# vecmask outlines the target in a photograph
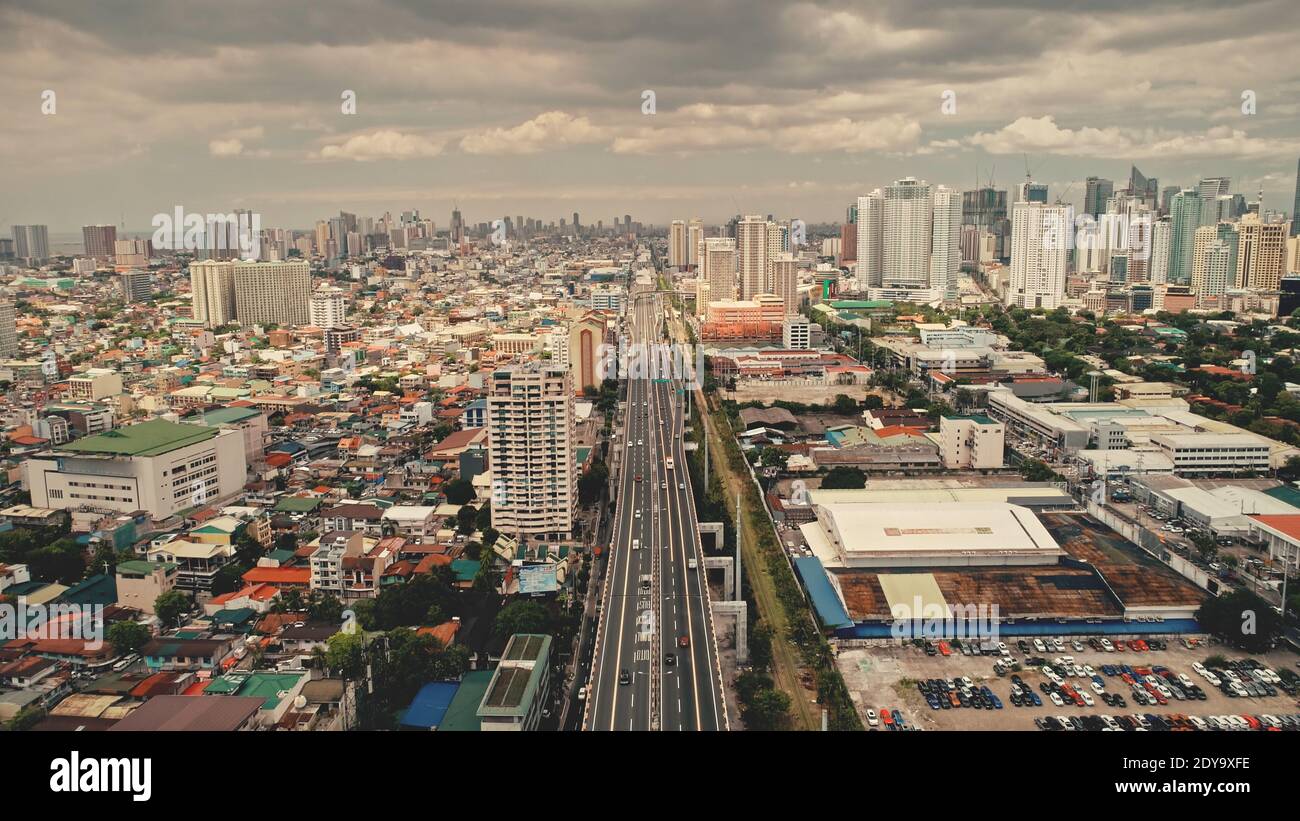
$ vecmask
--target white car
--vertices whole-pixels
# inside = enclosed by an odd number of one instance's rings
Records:
[[[1204,675],[1206,674],[1207,670],[1203,664],[1199,662],[1194,662],[1192,666],[1193,670],[1199,674]]]
[[[1095,694],[1100,695],[1104,693],[1104,689],[1102,685],[1101,685],[1096,682],[1090,682],[1090,686]]]
[[[1105,638],[1101,638],[1100,642],[1103,648],[1107,652],[1114,652],[1114,647],[1110,641]]]
[[[1082,698],[1086,706],[1091,707],[1095,705],[1095,701],[1092,696],[1088,693],[1084,691],[1080,691],[1080,695]]]
[[[968,677],[964,676],[959,679],[961,683],[964,687],[969,688],[973,687],[973,681]]]
[[[1052,639],[1052,644],[1054,648],[1058,652],[1063,652],[1065,648],[1063,640],[1059,637]]]
[[[1208,684],[1215,687],[1220,686],[1221,682],[1218,676],[1207,671],[1204,676]]]
[[[879,722],[875,709],[868,709],[866,714],[868,725],[873,727],[878,726]]]
[[[1050,701],[1056,706],[1059,707],[1063,707],[1064,703],[1061,697],[1057,692],[1054,691],[1049,694]]]
[[[1198,716],[1190,716],[1189,719],[1192,724],[1199,730],[1204,731],[1210,729],[1209,725],[1205,720]]]
[[[1036,651],[1041,653],[1047,651],[1046,647],[1041,639],[1035,638],[1033,641],[1033,646]]]
[[[1191,688],[1194,684],[1190,677],[1183,673],[1179,673],[1177,677],[1181,684],[1185,687]]]
[[[1084,673],[1087,677],[1091,677],[1095,674],[1095,670],[1089,665],[1083,665],[1083,669]]]

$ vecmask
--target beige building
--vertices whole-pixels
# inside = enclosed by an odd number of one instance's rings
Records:
[[[700,265],[697,277],[697,315],[701,317],[705,316],[710,303],[718,301],[730,301],[736,298],[737,253],[735,240],[728,238],[706,238],[701,241],[699,252]]]
[[[310,321],[311,276],[309,264],[303,260],[273,262],[201,260],[190,263],[190,269],[194,318],[203,322],[210,328],[237,321],[245,325],[266,324],[291,325],[307,325]]]
[[[123,390],[123,383],[121,377],[117,372],[107,369],[92,368],[83,373],[74,375],[69,378],[69,387],[66,397],[71,400],[90,401],[96,401],[120,394]]]
[[[23,463],[23,485],[30,492],[33,506],[63,509],[88,509],[131,513],[142,510],[161,520],[187,509],[234,496],[245,485],[246,465],[242,436],[236,431],[179,424],[156,419],[90,436],[37,454]]]
[[[154,604],[158,597],[174,589],[177,581],[177,565],[173,563],[134,560],[118,563],[115,571],[119,605],[136,609],[150,615],[155,615]]]
[[[945,467],[951,469],[966,469],[975,470],[996,469],[1004,467],[1005,429],[1002,423],[982,415],[966,416],[943,416],[939,425],[940,454]]]
[[[492,526],[503,533],[521,540],[566,541],[572,536],[572,526],[577,504],[577,473],[573,378],[567,369],[536,364],[495,370],[487,383],[487,428],[492,490]]]
[[[1286,221],[1263,223],[1256,214],[1246,214],[1238,224],[1239,242],[1235,275],[1236,287],[1264,290],[1276,290],[1287,269],[1287,245],[1290,223]]]

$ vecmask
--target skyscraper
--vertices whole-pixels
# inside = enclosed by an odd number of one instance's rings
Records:
[[[210,260],[195,260],[190,263],[191,293],[194,319],[201,321],[209,328],[215,328],[232,322],[235,318],[235,307],[233,271],[230,263]]]
[[[14,254],[16,259],[23,260],[32,265],[39,265],[45,262],[49,257],[48,230],[46,225],[13,225],[12,230],[14,241]]]
[[[309,321],[311,325],[321,329],[331,329],[346,326],[346,294],[342,289],[331,286],[324,286],[311,293],[309,309]]]
[[[147,300],[152,293],[152,275],[147,271],[133,270],[124,272],[119,275],[124,298],[127,303],[135,303]]]
[[[929,285],[945,295],[955,295],[961,260],[960,239],[962,216],[962,193],[941,185],[935,188],[933,196],[932,227]]]
[[[979,234],[988,234],[993,236],[994,256],[1002,260],[1009,255],[1008,238],[1010,228],[1007,206],[1007,192],[987,186],[963,192],[962,201],[962,217],[963,225],[976,227],[975,241],[970,245],[970,255],[964,258],[964,262],[975,263],[981,261],[977,252],[979,244]]]
[[[1230,195],[1231,182],[1229,177],[1212,177],[1200,179],[1197,189],[1201,199],[1201,210],[1200,225],[1214,225],[1218,220],[1219,197]]]
[[[1291,228],[1290,233],[1292,237],[1300,235],[1300,160],[1298,160],[1297,165],[1296,185],[1295,187],[1293,209],[1291,215]]]
[[[108,261],[114,254],[117,232],[116,225],[89,225],[82,228],[83,236],[83,244],[86,255],[94,258],[98,261]]]
[[[1232,287],[1235,270],[1234,260],[1236,256],[1234,243],[1221,238],[1217,225],[1205,225],[1196,229],[1194,235],[1191,286],[1196,295],[1197,307],[1218,307],[1225,291]]]
[[[1171,222],[1167,217],[1159,220],[1152,225],[1151,248],[1151,256],[1149,266],[1149,280],[1154,285],[1161,285],[1167,283],[1169,270],[1171,237]]]
[[[1096,217],[1106,211],[1107,203],[1114,191],[1113,181],[1097,177],[1086,177],[1085,188],[1084,212]]]
[[[686,265],[698,267],[700,242],[704,235],[704,226],[700,218],[696,217],[687,222],[686,233]]]
[[[928,183],[909,177],[894,182],[884,190],[882,285],[889,287],[911,287],[926,288],[929,284],[932,215],[931,188]]]
[[[1073,230],[1070,207],[1029,201],[1015,203],[1012,214],[1011,241],[1012,245],[1010,275],[1006,297],[1008,304],[1026,308],[1055,309],[1065,296],[1065,281],[1069,255],[1067,232]]]
[[[492,527],[521,541],[564,541],[570,539],[577,500],[577,471],[573,382],[568,369],[533,362],[529,365],[493,370],[487,385],[487,434],[492,484],[491,513]]]
[[[668,266],[674,268],[680,268],[686,265],[688,255],[687,246],[687,235],[686,226],[683,220],[677,219],[670,222],[668,249]]]
[[[735,239],[720,237],[703,238],[698,252],[700,261],[697,276],[697,316],[706,316],[708,305],[715,302],[735,299],[736,293],[737,253]]]
[[[16,334],[16,312],[15,305],[11,297],[4,295],[0,297],[0,359],[8,360],[16,358],[19,352]]]
[[[1269,290],[1276,290],[1286,272],[1287,260],[1287,238],[1290,225],[1286,222],[1263,222],[1258,215],[1247,215],[1238,223],[1239,241],[1235,272],[1236,287]]]
[[[1188,188],[1182,190],[1171,198],[1170,207],[1171,236],[1170,241],[1170,259],[1168,269],[1168,282],[1176,284],[1189,284],[1191,279],[1194,245],[1194,233],[1200,225],[1201,207],[1200,196],[1196,190]]]
[[[792,254],[784,253],[776,256],[769,263],[772,280],[771,292],[781,298],[785,316],[797,315],[799,307],[797,286],[798,278],[798,261]]]
[[[231,263],[234,274],[236,318],[243,324],[307,325],[310,320],[309,302],[311,290],[310,264],[302,260],[278,262],[250,262],[238,260]]]
[[[747,215],[737,224],[736,245],[740,283],[739,298],[746,301],[761,293],[766,292],[767,278],[768,243],[768,222],[764,217],[757,215]]]
[[[866,195],[858,198],[856,217],[856,270],[859,288],[880,286],[882,280],[883,258],[884,194],[879,188]]]

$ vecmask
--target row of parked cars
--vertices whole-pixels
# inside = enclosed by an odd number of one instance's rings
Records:
[[[1190,716],[1183,714],[1148,714],[1063,716],[1036,717],[1035,724],[1040,730],[1051,731],[1074,730],[1089,731],[1300,731],[1300,714],[1272,715],[1244,715]]]
[[[1300,690],[1300,677],[1287,668],[1281,668],[1280,672],[1267,667],[1253,658],[1235,661],[1229,661],[1219,667],[1208,668],[1199,662],[1193,665],[1193,669],[1211,685],[1216,687],[1227,696],[1234,698],[1275,697],[1280,690],[1293,698]]]
[[[883,725],[889,731],[912,730],[917,728],[907,724],[900,710],[896,709],[883,708],[878,712],[873,709],[867,709],[867,722],[870,729]]]
[[[1003,709],[1003,704],[999,697],[993,693],[988,686],[976,686],[968,676],[952,679],[927,679],[917,683],[918,690],[932,710],[960,708],[987,709]]]

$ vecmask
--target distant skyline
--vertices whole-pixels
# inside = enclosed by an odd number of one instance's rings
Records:
[[[518,213],[551,222],[579,210],[586,224],[623,215],[654,225],[697,215],[714,225],[739,212],[837,222],[857,196],[906,175],[965,190],[990,178],[1009,191],[1030,170],[1056,196],[1081,205],[1087,175],[1125,182],[1132,163],[1165,185],[1193,185],[1201,176],[1230,176],[1234,190],[1253,200],[1262,187],[1266,209],[1291,211],[1300,150],[1300,66],[1291,58],[1300,28],[1292,0],[1263,0],[1224,6],[1201,0],[1091,3],[1086,10],[1041,0],[964,4],[910,0],[879,2],[580,2],[573,0],[378,2],[365,6],[329,0],[268,12],[262,3],[138,2],[127,15],[114,5],[38,1],[8,3],[0,12],[0,101],[7,116],[0,144],[5,183],[0,228],[37,222],[62,237],[87,224],[125,222],[129,233],[145,233],[152,215],[182,206],[191,211],[257,210],[265,226],[303,229],[341,210],[370,216],[416,208],[445,228],[455,202],[470,224]],[[355,91],[356,115],[342,113],[344,91]],[[644,90],[655,91],[656,113],[642,114]],[[55,114],[42,114],[44,91],[55,92]],[[1241,112],[1245,91],[1254,92],[1254,115]],[[955,114],[941,112],[947,90],[954,93]]]

